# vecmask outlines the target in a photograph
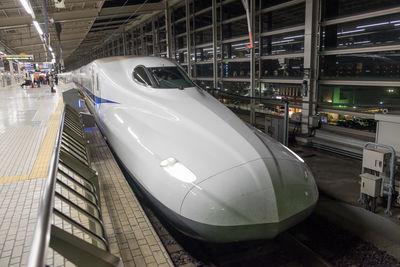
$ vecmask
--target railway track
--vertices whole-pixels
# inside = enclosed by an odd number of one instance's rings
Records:
[[[264,240],[224,244],[220,244],[208,243],[192,239],[184,235],[171,226],[156,214],[153,210],[150,203],[142,202],[144,209],[156,231],[171,257],[176,266],[267,266],[313,266],[324,267],[331,266],[327,261],[288,231],[273,240]]]

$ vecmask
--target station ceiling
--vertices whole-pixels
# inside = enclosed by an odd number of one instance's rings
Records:
[[[164,1],[160,0],[64,0],[65,8],[56,8],[53,0],[46,0],[49,23],[50,42],[53,49],[59,55],[56,33],[56,23],[62,26],[60,35],[63,59],[66,60],[72,60],[86,53],[89,49],[102,44],[108,38],[123,27],[127,27],[133,24],[141,21],[164,9],[165,5]],[[0,50],[8,54],[18,53],[34,54],[34,62],[50,61],[51,57],[48,53],[46,54],[44,46],[32,22],[32,17],[25,10],[19,0],[0,0]],[[42,0],[29,0],[38,21],[43,31],[45,31]]]

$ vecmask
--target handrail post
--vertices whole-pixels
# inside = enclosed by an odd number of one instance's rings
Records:
[[[65,110],[65,105],[62,111],[62,117],[60,121],[59,128],[56,138],[56,142],[53,148],[48,172],[41,197],[37,221],[29,258],[27,264],[28,267],[41,267],[45,265],[46,255],[50,240],[50,228],[51,224],[54,201],[55,188],[57,171],[57,167],[59,156],[59,151],[61,142],[61,138],[63,130]]]

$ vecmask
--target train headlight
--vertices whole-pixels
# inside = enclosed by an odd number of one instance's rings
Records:
[[[164,160],[160,162],[160,166],[171,176],[179,180],[187,183],[191,183],[195,181],[196,177],[192,171],[191,171],[184,165],[174,158],[170,157],[170,158]]]

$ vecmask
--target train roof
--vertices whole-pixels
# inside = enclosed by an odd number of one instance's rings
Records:
[[[137,66],[138,65],[143,65],[147,67],[151,67],[172,66],[176,66],[176,63],[168,59],[159,57],[149,56],[117,56],[115,57],[109,57],[95,60],[91,63],[103,64],[118,63],[128,64],[133,67]]]

